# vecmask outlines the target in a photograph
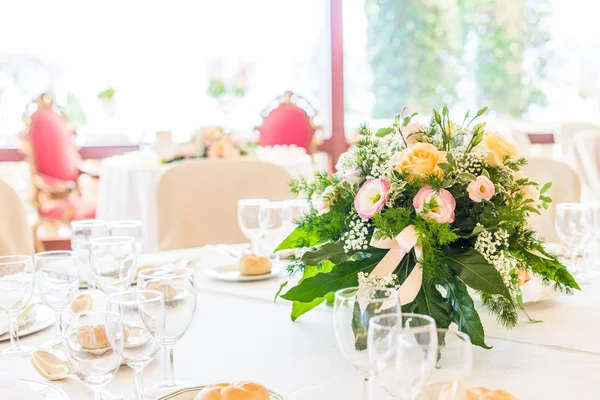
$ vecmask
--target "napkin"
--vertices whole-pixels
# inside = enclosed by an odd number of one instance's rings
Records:
[[[39,393],[34,390],[29,386],[18,379],[16,380],[0,379],[0,399],[8,399],[31,400],[44,400],[44,397]]]

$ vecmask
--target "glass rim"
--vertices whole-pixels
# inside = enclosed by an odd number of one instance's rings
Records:
[[[131,220],[122,220],[110,221],[106,222],[107,226],[110,227],[124,227],[141,226],[143,221],[139,220],[129,219]]]
[[[265,198],[250,198],[248,199],[242,199],[238,200],[238,205],[259,205],[266,202],[269,202],[269,200]]]
[[[437,325],[434,319],[430,316],[422,314],[414,313],[390,313],[371,317],[369,320],[369,326],[376,325],[379,329],[388,330],[392,330],[398,328],[395,326],[389,326],[383,325],[379,322],[380,320],[392,317],[398,318],[398,317],[402,318],[406,317],[413,318],[417,318],[426,320],[434,324],[437,330]],[[422,327],[426,328],[431,329],[428,325],[419,325],[421,326],[409,327],[405,328],[401,326],[401,329],[413,329]]]
[[[164,303],[164,296],[162,292],[156,290],[148,289],[130,289],[125,291],[111,294],[107,296],[107,301],[116,303],[124,305],[131,305],[148,303],[153,302],[157,300],[162,300]],[[146,293],[153,294],[155,297],[148,299],[144,299],[140,300],[139,298],[135,300],[128,300],[118,299],[119,297],[133,294],[138,293]]]
[[[107,222],[104,220],[90,219],[85,220],[71,221],[71,227],[89,227],[107,225]]]
[[[32,256],[24,255],[6,255],[4,256],[0,256],[0,265],[6,265],[30,262],[32,261]],[[6,261],[8,260],[13,260],[11,261]]]
[[[351,299],[351,297],[344,297],[343,294],[347,292],[351,292],[354,291],[358,292],[359,289],[364,288],[374,290],[385,291],[391,294],[396,294],[397,296],[398,290],[391,288],[378,287],[372,286],[357,286],[355,287],[351,287],[340,289],[334,292],[334,296],[335,300],[339,300],[346,301]],[[369,299],[369,303],[382,303],[388,301],[389,297],[387,298]]]
[[[140,276],[151,278],[152,276],[148,274],[152,272],[164,271],[168,271],[173,272],[179,270],[185,271],[184,273],[176,275],[176,277],[181,277],[192,276],[195,272],[193,269],[185,267],[178,267],[172,264],[166,264],[161,266],[144,269],[138,272],[138,282]],[[163,275],[159,278],[171,278],[174,276],[167,276]]]
[[[51,251],[47,251],[36,253],[34,256],[34,260],[41,259],[47,260],[50,259],[66,258],[73,259],[77,259],[79,258],[78,254],[74,251],[70,250],[53,250]]]
[[[310,201],[307,199],[288,199],[282,201],[287,204],[298,205],[310,205]]]
[[[283,201],[269,201],[266,203],[261,203],[259,206],[262,208],[274,208],[289,209],[289,205],[287,204]]]
[[[135,237],[131,236],[102,236],[104,237],[93,238],[89,241],[90,245],[97,244],[124,244],[131,243],[135,244]]]
[[[88,311],[80,312],[71,314],[74,320],[75,319],[76,319],[90,315],[110,315],[118,319],[120,319],[120,315],[116,312],[107,310],[90,310]]]

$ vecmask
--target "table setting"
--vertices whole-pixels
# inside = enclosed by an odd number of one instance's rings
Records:
[[[555,226],[561,243],[545,243],[526,225],[527,214],[542,212],[552,200],[546,195],[550,185],[533,182],[518,172],[524,162],[512,147],[477,124],[472,128],[451,124],[446,110],[435,112],[430,126],[413,126],[409,117],[398,117],[392,126],[374,131],[363,128],[361,141],[338,161],[337,174],[317,173],[312,180],[298,179],[290,185],[298,200],[243,199],[238,202],[237,221],[248,243],[156,252],[146,251],[142,243],[149,234],[139,220],[93,220],[73,222],[72,250],[0,257],[0,308],[6,315],[0,326],[11,339],[0,343],[0,398],[45,399],[298,400],[342,399],[353,400],[426,400],[597,399],[600,394],[592,372],[600,368],[600,343],[596,338],[600,322],[600,269],[594,251],[600,242],[600,203],[563,203],[556,206]]]

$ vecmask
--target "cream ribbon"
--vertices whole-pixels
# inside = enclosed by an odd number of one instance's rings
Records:
[[[422,255],[421,247],[417,245],[418,236],[416,231],[414,225],[409,225],[394,239],[371,240],[371,246],[382,249],[390,249],[380,261],[370,274],[369,277],[373,277],[382,278],[390,274],[394,271],[405,256],[414,248],[417,259]],[[407,278],[400,287],[398,291],[401,305],[407,304],[413,301],[420,291],[422,280],[422,270],[419,266],[415,266]]]

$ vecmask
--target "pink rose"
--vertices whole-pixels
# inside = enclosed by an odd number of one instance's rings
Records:
[[[185,144],[180,146],[177,150],[175,154],[175,157],[191,158],[195,156],[197,152],[195,147],[191,144]]]
[[[330,186],[325,189],[321,195],[317,195],[313,198],[312,203],[313,206],[317,212],[318,215],[322,215],[328,213],[330,210],[331,203],[334,201],[335,190],[333,186]]]
[[[372,218],[376,214],[381,211],[381,210],[388,199],[388,196],[390,185],[386,180],[378,179],[373,179],[365,182],[360,189],[354,200],[354,206],[359,216],[364,219]]]
[[[434,200],[435,206],[427,212],[426,216],[431,218],[440,223],[453,223],[455,216],[454,211],[456,206],[456,202],[450,192],[444,189],[437,191],[427,184],[426,186],[422,187],[413,199],[413,205],[418,215],[423,210],[424,206]]]
[[[350,169],[344,172],[344,173],[342,177],[342,181],[347,182],[353,185],[361,183],[363,179],[362,173],[360,169],[358,168],[352,168]]]
[[[490,200],[495,193],[495,189],[494,185],[488,177],[482,175],[477,177],[474,181],[470,182],[467,188],[469,194],[469,198],[473,201],[478,203],[484,200]]]
[[[530,199],[534,202],[528,205],[532,205],[535,207],[539,206],[543,203],[540,200],[540,194],[538,190],[535,186],[531,185],[529,185],[521,187],[520,191],[523,195],[524,199]]]

